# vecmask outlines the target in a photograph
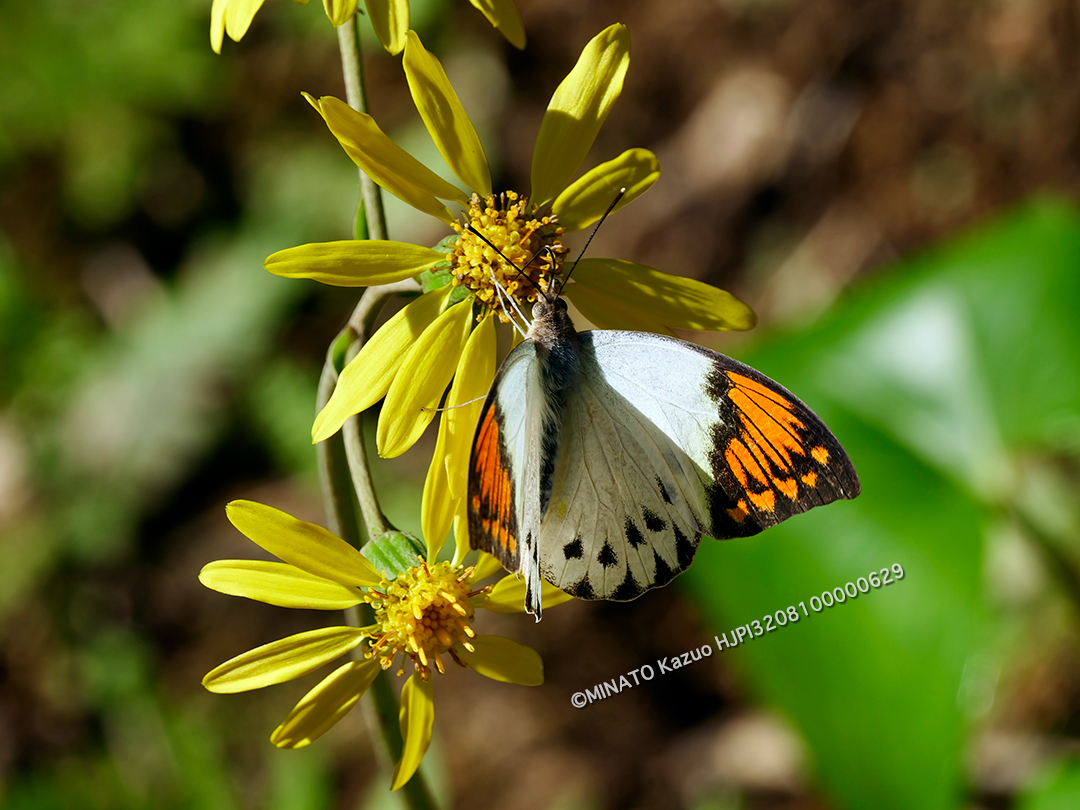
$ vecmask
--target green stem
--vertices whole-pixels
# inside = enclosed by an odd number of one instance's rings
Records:
[[[351,477],[343,436],[339,433],[316,445],[319,477],[329,529],[358,549],[369,539],[363,529],[356,493],[348,483]],[[316,413],[320,412],[329,400],[335,388],[338,376],[334,360],[343,339],[352,339],[355,333],[347,326],[329,348],[320,378],[317,395]]]
[[[385,530],[385,525],[373,486],[359,428],[359,416],[354,416],[348,421],[353,423],[352,450],[345,429],[317,445],[320,477],[330,529],[359,549],[370,536]],[[375,746],[383,772],[393,773],[393,764],[400,758],[404,745],[398,722],[398,706],[388,674],[384,672],[378,675],[362,704],[368,728],[379,730],[382,745]],[[332,395],[338,376],[335,360],[341,350],[341,341],[350,340],[349,352],[360,348],[375,316],[388,296],[400,291],[397,284],[368,289],[354,312],[354,319],[361,327],[359,333],[350,323],[330,348],[319,384],[317,406],[320,411]],[[398,792],[404,804],[410,810],[437,810],[422,773],[418,773]],[[349,626],[364,627],[373,621],[369,605],[345,610],[345,620]],[[353,650],[353,660],[364,660],[362,651]]]
[[[386,531],[387,523],[378,504],[364,447],[361,421],[358,415],[348,418],[339,433],[320,444],[320,473],[331,527],[358,549],[370,536],[378,536]],[[338,341],[351,339],[345,354],[346,361],[352,358],[364,344],[384,303],[390,295],[419,291],[419,284],[410,281],[366,289],[354,311],[349,323],[329,352],[320,382],[318,407],[321,411],[332,394],[338,377],[335,360],[341,347]],[[400,759],[404,745],[398,721],[399,708],[388,674],[383,671],[375,680],[362,704],[369,729],[378,728],[383,745],[376,747],[384,772],[391,773],[395,762]],[[358,20],[354,15],[353,20],[337,28],[348,104],[359,112],[368,111],[363,77]],[[387,231],[380,189],[363,171],[359,171],[363,208],[367,222],[367,239],[386,240]],[[423,775],[417,772],[397,794],[410,810],[435,810],[436,806]],[[366,626],[372,619],[369,605],[362,605],[345,611],[346,622],[353,627]],[[353,658],[362,658],[362,651],[353,650]]]
[[[368,113],[368,105],[364,80],[358,16],[354,16],[351,21],[340,26],[337,31],[346,89],[346,100],[351,107],[361,113]],[[368,238],[375,240],[387,240],[387,229],[380,187],[360,169],[359,171],[363,207],[366,214],[368,230]]]
[[[380,509],[371,476],[365,448],[360,415],[346,419],[341,434],[346,458],[351,477],[352,488],[357,498],[364,522],[370,536],[377,537],[388,530],[388,524]],[[421,288],[417,281],[410,279],[402,282],[367,288],[354,310],[346,330],[355,337],[346,354],[346,361],[351,360],[364,344],[372,330],[375,319],[390,295],[418,292]]]
[[[320,475],[330,528],[358,548],[371,536],[385,532],[385,524],[372,483],[358,416],[350,417],[342,431],[317,445]],[[320,411],[332,395],[338,376],[336,359],[340,356],[344,339],[351,342],[344,354],[347,359],[362,347],[378,313],[389,295],[418,291],[419,283],[412,281],[370,288],[364,293],[346,327],[328,351],[319,387],[317,406]],[[361,704],[368,727],[379,730],[382,745],[375,746],[383,772],[390,774],[404,747],[398,719],[399,707],[387,672],[378,675]],[[416,773],[398,793],[404,805],[411,810],[437,810],[423,774]],[[345,610],[345,620],[351,627],[364,627],[373,621],[370,606],[364,604]],[[363,652],[358,647],[352,654],[353,660],[363,660]]]

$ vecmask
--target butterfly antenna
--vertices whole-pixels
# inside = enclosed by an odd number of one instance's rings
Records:
[[[597,223],[584,246],[565,277],[559,287],[557,296],[560,296],[571,275],[592,241],[600,227],[626,193],[626,188],[621,188],[603,215]]]
[[[521,311],[518,307],[511,294],[503,288],[501,284],[492,276],[492,282],[504,311],[508,315],[511,324],[516,331],[524,338],[529,325],[527,320]],[[525,330],[514,320],[507,306],[508,301],[512,310],[522,319],[522,323],[525,325]]]
[[[478,237],[490,247],[512,267],[513,267],[520,277],[533,286],[541,295],[545,295],[543,291],[528,275],[524,273],[522,268],[518,268],[504,253],[471,224],[467,224],[466,229]],[[539,253],[536,253],[524,267],[528,267]]]

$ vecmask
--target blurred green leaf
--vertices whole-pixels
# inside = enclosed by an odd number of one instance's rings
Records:
[[[903,580],[806,617],[796,624],[748,641],[728,654],[755,693],[793,719],[813,748],[818,778],[841,806],[931,810],[955,807],[960,788],[965,695],[979,689],[965,682],[989,637],[980,574],[984,532],[1002,504],[1010,504],[1015,454],[1062,446],[1080,447],[1080,321],[1074,311],[1080,299],[1080,215],[1073,206],[1054,201],[1037,201],[948,245],[908,262],[859,291],[811,329],[771,341],[744,359],[806,399],[840,438],[861,476],[863,495],[793,519],[757,538],[701,547],[696,564],[682,580],[700,602],[716,631],[725,631],[801,601],[896,562],[908,572]]]
[[[1074,810],[1080,806],[1080,762],[1070,760],[1050,769],[1039,778],[1034,783],[1015,805],[1016,810]]]

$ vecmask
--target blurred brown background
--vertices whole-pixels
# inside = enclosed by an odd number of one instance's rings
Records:
[[[308,434],[322,355],[355,303],[355,292],[272,278],[260,268],[266,254],[301,242],[348,237],[356,204],[355,170],[299,93],[344,95],[335,36],[319,7],[268,0],[247,36],[215,57],[207,41],[209,0],[16,3],[5,1],[0,52],[0,279],[0,805],[15,807],[351,807],[389,803],[358,711],[309,751],[279,752],[268,734],[311,684],[305,681],[241,696],[206,695],[198,681],[215,664],[253,646],[338,619],[227,598],[201,588],[196,573],[209,560],[258,554],[225,520],[223,505],[233,498],[255,498],[316,522],[323,519]],[[655,189],[604,225],[591,250],[722,285],[756,307],[764,334],[805,328],[876,271],[989,219],[1035,193],[1080,194],[1080,4],[1063,0],[1004,0],[968,3],[711,0],[604,2],[519,0],[530,44],[516,52],[466,2],[413,3],[414,27],[443,61],[486,145],[499,188],[527,189],[532,146],[547,101],[590,37],[614,21],[627,23],[634,43],[626,86],[586,164],[594,165],[636,145],[656,151],[664,171]],[[760,699],[751,677],[721,656],[581,711],[569,706],[569,695],[658,658],[699,646],[736,621],[714,626],[673,586],[626,605],[577,603],[549,612],[539,626],[518,617],[486,617],[481,631],[509,634],[543,653],[549,682],[530,691],[455,671],[437,682],[436,743],[426,765],[451,806],[507,808],[826,808],[846,806],[814,777],[823,752],[809,750],[795,725]],[[1008,567],[1046,612],[1003,620],[1035,634],[1000,684],[994,712],[971,723],[954,807],[1012,807],[1041,766],[1077,748],[1080,689],[1072,614],[1044,563],[1021,555]],[[434,164],[438,156],[412,108],[400,63],[367,42],[371,112],[407,149]],[[379,468],[387,513],[403,528],[419,531],[419,489],[434,440]],[[434,244],[445,232],[390,198],[391,238]],[[717,350],[738,354],[753,335],[692,335]]]

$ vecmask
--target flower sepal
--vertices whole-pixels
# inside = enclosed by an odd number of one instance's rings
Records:
[[[361,552],[383,576],[387,580],[392,581],[406,571],[416,566],[419,560],[426,556],[427,548],[425,544],[413,535],[396,530],[391,530],[373,539],[362,547]]]

